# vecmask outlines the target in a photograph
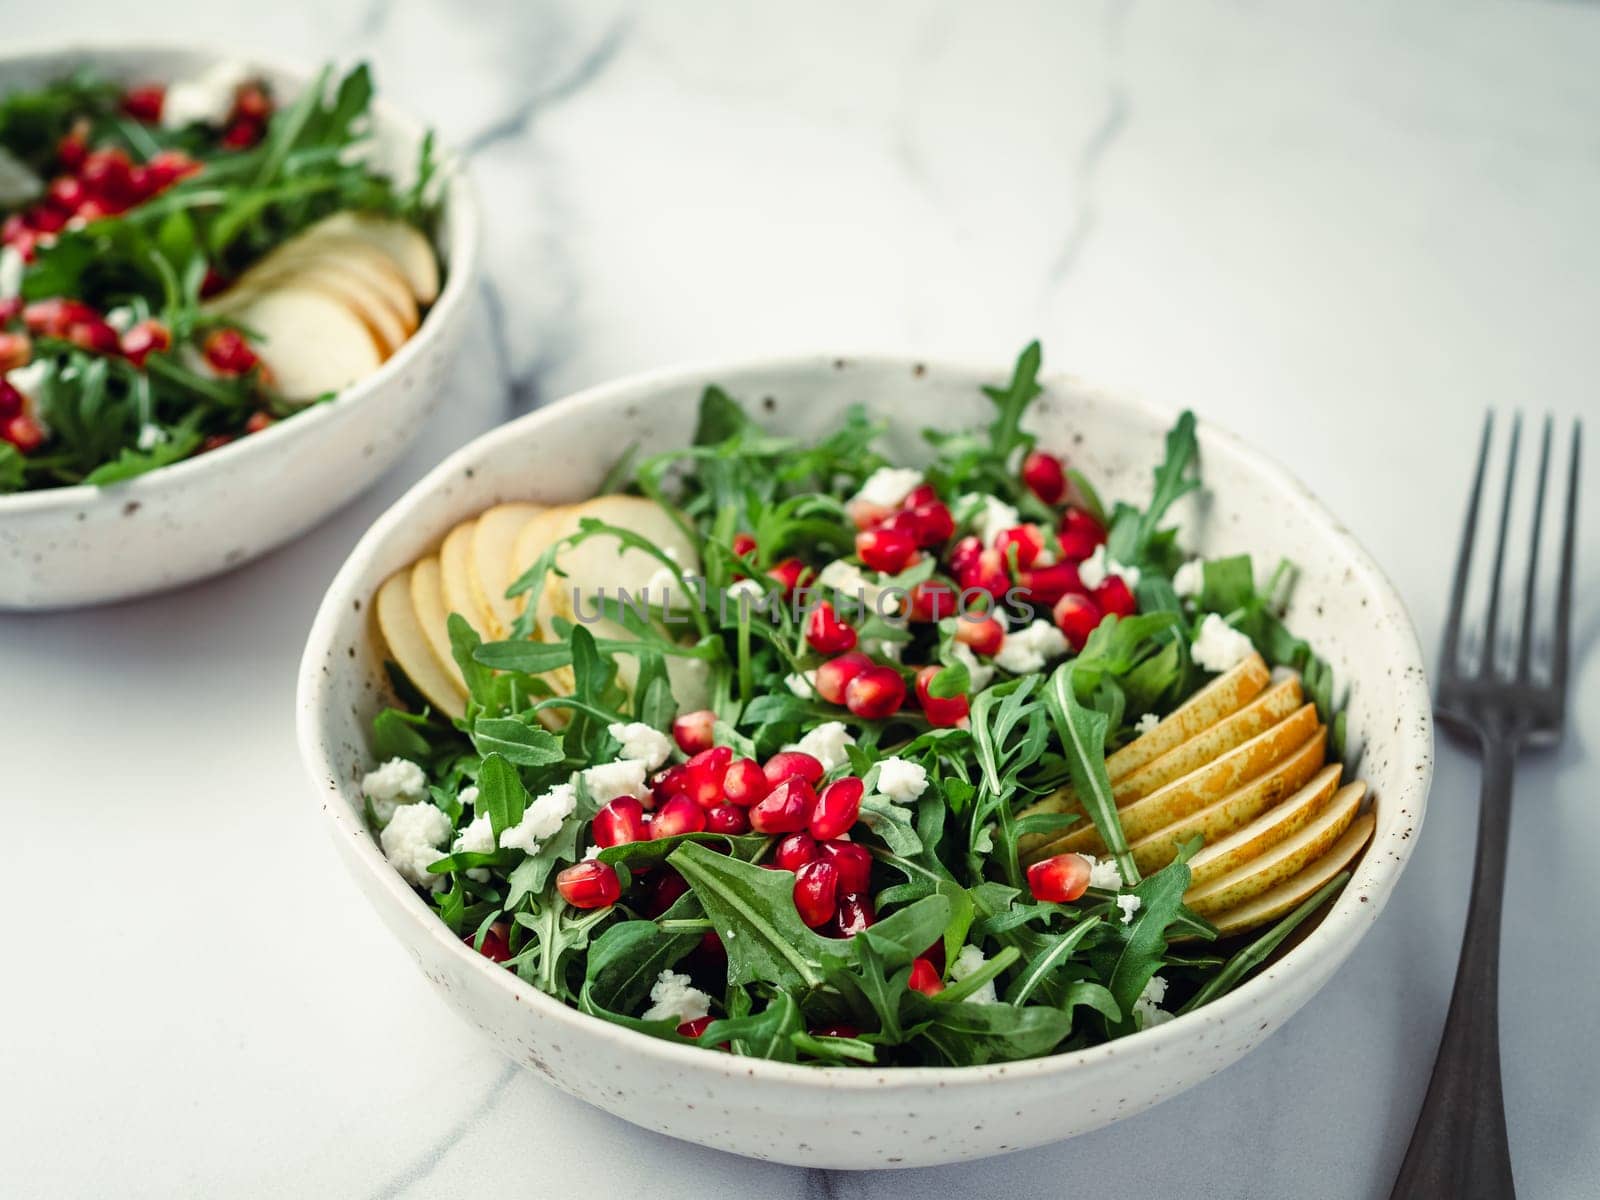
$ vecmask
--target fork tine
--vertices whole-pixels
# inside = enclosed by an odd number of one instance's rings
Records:
[[[1452,588],[1444,635],[1440,669],[1442,674],[1456,671],[1460,629],[1467,587],[1493,423],[1492,409],[1485,418],[1474,482],[1469,502]]]
[[[1483,638],[1483,645],[1479,675],[1484,678],[1492,678],[1495,673],[1497,627],[1499,616],[1503,570],[1520,442],[1521,416],[1520,411],[1513,419],[1509,451],[1505,473],[1504,491],[1498,527]]]
[[[1543,423],[1538,473],[1534,501],[1533,521],[1522,608],[1523,617],[1520,635],[1515,678],[1523,682],[1529,682],[1536,608],[1537,570],[1541,542],[1543,505],[1545,497],[1552,438],[1553,419],[1548,413]]]
[[[1574,423],[1572,438],[1560,577],[1558,587],[1552,674],[1553,687],[1564,704],[1570,647],[1570,630],[1578,503],[1582,425],[1580,420]]]

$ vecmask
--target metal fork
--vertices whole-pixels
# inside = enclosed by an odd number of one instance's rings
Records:
[[[1429,1089],[1394,1188],[1391,1200],[1504,1200],[1515,1195],[1502,1096],[1498,1034],[1498,975],[1502,905],[1515,761],[1520,749],[1552,746],[1559,742],[1565,719],[1578,497],[1581,423],[1574,423],[1548,677],[1543,682],[1534,671],[1538,560],[1552,437],[1552,420],[1544,419],[1519,633],[1515,632],[1515,660],[1502,666],[1497,652],[1502,603],[1501,588],[1521,431],[1521,416],[1514,419],[1490,585],[1477,665],[1462,662],[1462,621],[1493,427],[1493,413],[1486,421],[1453,584],[1441,656],[1435,708],[1442,728],[1480,745],[1483,761],[1481,803],[1472,890],[1455,985]]]

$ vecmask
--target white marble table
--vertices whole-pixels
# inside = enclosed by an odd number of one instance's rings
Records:
[[[1389,910],[1342,974],[1281,1035],[1217,1079],[1126,1123],[1057,1147],[937,1171],[855,1176],[762,1166],[643,1133],[575,1103],[502,1062],[443,1006],[373,918],[324,843],[293,748],[291,695],[299,648],[324,584],[368,522],[439,457],[513,411],[611,376],[676,360],[811,348],[891,348],[1007,359],[1030,336],[1044,337],[1049,362],[1193,406],[1285,459],[1348,521],[1393,576],[1432,646],[1479,413],[1490,404],[1600,413],[1600,7],[1549,3],[850,5],[420,3],[149,4],[6,5],[5,38],[198,36],[300,59],[371,57],[387,92],[472,148],[493,231],[481,321],[444,412],[377,489],[301,542],[229,577],[146,602],[76,614],[0,619],[7,963],[0,991],[0,1191],[44,1195],[1113,1196],[1384,1197],[1423,1091],[1447,999],[1468,884],[1476,777],[1471,759],[1443,746],[1425,836]],[[1591,1196],[1600,1167],[1594,1024],[1600,806],[1584,773],[1600,743],[1600,506],[1590,497],[1574,730],[1562,749],[1521,773],[1505,931],[1504,1066],[1514,1158],[1525,1197]]]

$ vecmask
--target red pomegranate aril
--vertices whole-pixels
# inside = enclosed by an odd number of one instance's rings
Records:
[[[816,669],[815,683],[818,694],[829,703],[840,705],[845,704],[845,691],[851,681],[864,670],[875,665],[869,657],[859,652],[851,652],[832,659],[822,664]]]
[[[928,579],[913,585],[909,593],[909,618],[912,622],[923,623],[935,622],[956,613],[958,594],[954,584],[938,579]]]
[[[146,195],[162,190],[175,182],[200,170],[202,165],[182,151],[170,150],[159,152],[140,168],[136,168],[136,181],[141,185],[139,190]]]
[[[853,842],[836,840],[823,843],[819,848],[819,856],[834,864],[838,874],[841,893],[864,893],[868,891],[873,857],[864,846]]]
[[[845,690],[845,704],[851,713],[864,719],[881,719],[889,717],[899,710],[905,701],[907,691],[905,682],[899,672],[889,667],[875,666],[864,670],[849,682]]]
[[[223,447],[229,444],[235,439],[234,435],[228,434],[215,433],[208,435],[203,439],[197,452],[203,454]]]
[[[101,319],[94,309],[79,301],[57,297],[28,304],[22,311],[23,321],[30,332],[39,335],[65,338],[72,324]]]
[[[39,235],[57,234],[64,229],[72,215],[59,208],[45,208],[36,208],[30,215],[29,219],[32,229]]]
[[[889,507],[864,500],[851,500],[846,505],[846,512],[857,529],[863,531],[876,527],[892,515],[893,510]]]
[[[1118,575],[1110,575],[1092,592],[1092,598],[1104,613],[1125,617],[1137,613],[1137,602],[1133,593],[1124,579]]]
[[[25,305],[20,297],[11,297],[4,299],[0,299],[0,328],[3,328],[19,317]]]
[[[953,574],[959,578],[976,565],[984,548],[982,543],[978,537],[969,535],[956,542],[948,557],[948,564]]]
[[[796,832],[787,835],[779,840],[775,847],[772,861],[780,869],[796,873],[801,866],[813,861],[819,857],[819,848],[814,838],[807,832]]]
[[[153,319],[137,322],[121,336],[121,351],[134,365],[142,367],[150,354],[168,350],[171,345],[170,333],[162,323]]]
[[[723,800],[723,779],[733,757],[732,747],[716,746],[692,756],[684,766],[683,781],[679,789],[680,793],[691,798],[703,808],[709,808]]]
[[[712,748],[716,715],[712,710],[697,710],[677,717],[672,724],[672,733],[677,746],[686,754],[693,755]]]
[[[665,768],[655,773],[648,781],[652,795],[647,799],[642,799],[645,808],[651,809],[675,795],[680,795],[685,784],[685,771],[682,763]]]
[[[241,117],[231,122],[224,131],[220,139],[222,146],[229,149],[244,149],[253,146],[261,137],[263,129],[261,122]]]
[[[794,776],[779,784],[765,797],[749,810],[751,825],[756,832],[767,834],[780,834],[798,832],[806,827],[809,815],[816,801],[816,795],[811,785],[803,778]]]
[[[1004,529],[996,536],[994,547],[1009,565],[1014,548],[1017,567],[1023,570],[1032,567],[1044,549],[1045,541],[1043,532],[1035,525],[1030,524]]]
[[[769,758],[763,768],[767,781],[775,787],[792,778],[799,778],[809,785],[813,785],[820,781],[826,772],[821,761],[809,754],[801,751],[780,751]]]
[[[203,355],[208,364],[220,373],[228,375],[239,375],[247,372],[260,361],[241,333],[232,329],[218,329],[208,336],[203,346]]]
[[[803,922],[808,926],[814,928],[825,924],[833,918],[837,910],[837,872],[831,863],[818,859],[802,865],[797,872],[793,892],[794,903]]]
[[[706,812],[695,800],[685,795],[677,795],[668,800],[655,811],[650,824],[650,837],[655,840],[686,834],[704,832],[706,828]]]
[[[85,189],[94,196],[116,204],[124,204],[135,198],[132,187],[132,163],[126,153],[116,147],[93,150],[87,155],[79,174]]]
[[[941,545],[955,533],[955,522],[948,506],[938,501],[924,504],[919,504],[910,510],[916,522],[915,538],[920,547],[929,548]]]
[[[812,572],[799,558],[789,558],[781,561],[767,571],[767,576],[780,584],[786,597],[792,596],[796,589],[810,580]]]
[[[859,1027],[846,1023],[838,1023],[830,1025],[818,1027],[809,1031],[813,1037],[854,1038],[860,1035]]]
[[[1064,559],[1055,563],[1023,572],[1021,578],[1022,586],[1029,591],[1032,602],[1041,606],[1051,606],[1068,592],[1081,592],[1083,588],[1077,565]]]
[[[963,591],[984,591],[996,600],[1003,599],[1011,587],[1012,582],[1005,558],[996,550],[988,549],[980,552],[975,562],[958,575]]]
[[[703,934],[692,953],[692,958],[699,964],[712,967],[724,965],[727,960],[726,948],[715,931],[707,929]]]
[[[81,180],[72,176],[59,176],[50,182],[47,194],[47,200],[52,206],[66,213],[73,213],[89,198],[89,194]]]
[[[902,509],[892,513],[872,528],[876,530],[902,534],[917,542],[921,531],[921,526],[914,512],[908,509]]]
[[[759,764],[748,758],[739,758],[730,763],[723,776],[722,783],[722,793],[726,800],[736,805],[746,808],[752,806],[768,793],[771,786]]]
[[[992,656],[1001,650],[1005,637],[1005,628],[994,616],[985,616],[978,618],[969,615],[961,618],[957,621],[954,637],[957,642],[966,645],[979,655]]]
[[[75,132],[65,136],[57,143],[56,152],[57,162],[65,171],[76,171],[81,168],[88,154],[87,140],[80,134]]]
[[[0,421],[7,421],[23,412],[24,398],[21,392],[3,378],[3,372],[0,372]]]
[[[229,283],[229,279],[213,267],[208,266],[202,279],[200,294],[202,298],[209,298],[225,290]]]
[[[266,412],[257,410],[247,418],[244,428],[246,434],[260,433],[275,423],[275,418]]]
[[[0,377],[6,372],[26,365],[31,359],[31,340],[26,333],[12,333],[0,332]]]
[[[101,320],[96,318],[88,321],[76,322],[67,330],[67,338],[80,348],[99,354],[120,354],[120,340],[115,330]]]
[[[630,796],[619,796],[610,801],[598,811],[592,821],[591,834],[594,843],[604,848],[646,840],[651,836],[646,823],[643,807],[637,798]]]
[[[750,831],[749,817],[745,809],[733,803],[723,802],[707,810],[705,815],[707,832],[736,836],[745,834]]]
[[[840,892],[836,914],[829,932],[838,937],[851,937],[874,924],[877,918],[869,898],[865,895]]]
[[[680,1023],[676,1028],[676,1033],[681,1036],[689,1038],[698,1039],[710,1025],[714,1019],[709,1015]]]
[[[1053,608],[1054,621],[1074,650],[1081,650],[1092,632],[1099,624],[1103,615],[1093,600],[1081,594],[1074,593],[1062,597]]]
[[[160,85],[149,85],[129,89],[122,98],[122,111],[139,122],[149,124],[154,124],[160,121],[164,100],[164,87]]]
[[[1037,901],[1062,903],[1071,902],[1080,898],[1088,888],[1091,870],[1088,862],[1080,855],[1073,853],[1063,853],[1040,861],[1027,868],[1026,877],[1030,891]]]
[[[486,930],[480,944],[475,947],[478,953],[496,963],[505,962],[512,956],[504,927],[498,923]],[[472,946],[475,939],[469,936],[463,939],[467,945]]]
[[[810,613],[806,625],[806,641],[819,653],[833,655],[853,649],[857,643],[857,632],[853,627],[839,619],[831,602],[824,601]]]
[[[233,115],[258,122],[264,121],[271,115],[272,107],[270,99],[262,87],[255,84],[244,84],[237,89],[233,111]]]
[[[822,789],[810,814],[808,827],[812,836],[820,841],[830,841],[849,831],[856,823],[864,791],[864,782],[859,778],[847,776],[830,783]]]
[[[613,866],[590,859],[565,869],[557,875],[556,882],[558,890],[564,899],[576,908],[585,909],[599,908],[612,904],[621,896],[620,880]]]
[[[649,883],[649,890],[642,908],[646,915],[653,919],[666,911],[689,890],[687,881],[674,870],[666,868]]]
[[[941,497],[932,484],[922,483],[913,488],[904,498],[901,502],[901,509],[912,510],[929,504],[941,502]]]
[[[1066,478],[1064,464],[1055,456],[1035,449],[1024,458],[1020,474],[1023,483],[1046,505],[1055,505],[1064,497],[1066,490]]]
[[[733,553],[739,557],[743,557],[752,553],[756,550],[757,544],[753,536],[747,533],[735,533],[732,539],[731,546]]]
[[[29,414],[22,413],[9,418],[0,429],[0,436],[23,454],[29,454],[38,449],[44,440],[44,430]]]
[[[944,669],[937,665],[928,665],[920,669],[916,678],[916,693],[921,707],[930,724],[936,727],[956,727],[969,716],[969,697],[962,693],[952,697],[934,697],[929,690],[933,679]]]
[[[869,529],[858,533],[855,542],[857,554],[865,565],[874,570],[893,575],[898,574],[910,565],[917,552],[917,542],[907,534],[885,529]]]
[[[909,988],[931,997],[942,991],[944,987],[939,971],[928,959],[920,957],[914,959],[908,983]]]

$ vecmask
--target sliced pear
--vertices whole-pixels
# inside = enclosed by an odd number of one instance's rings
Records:
[[[417,617],[411,595],[411,572],[408,567],[390,576],[377,591],[374,607],[377,624],[389,654],[428,701],[440,711],[453,718],[462,717],[465,711],[465,695],[440,665]]]
[[[359,276],[340,269],[337,265],[291,259],[287,261],[264,262],[245,274],[235,286],[254,295],[284,287],[304,286],[331,293],[343,301],[367,327],[387,359],[408,338],[409,332],[398,314],[389,305],[381,292]]]
[[[512,572],[514,552],[518,535],[531,518],[544,510],[542,505],[523,502],[512,502],[491,507],[479,515],[474,528],[468,561],[470,585],[479,608],[485,615],[485,637],[491,640],[504,640],[516,615],[516,604],[504,594],[516,577]]]
[[[1319,726],[1314,735],[1287,757],[1218,800],[1131,844],[1130,850],[1141,873],[1151,873],[1170,863],[1182,845],[1198,835],[1207,843],[1221,839],[1271,809],[1303,786],[1326,761],[1326,728]]]
[[[1296,792],[1255,819],[1219,840],[1209,839],[1207,845],[1189,861],[1192,887],[1200,887],[1239,868],[1297,832],[1326,809],[1336,792],[1342,768],[1336,763],[1326,765]],[[1350,786],[1364,787],[1358,783]]]
[[[1120,809],[1120,818],[1127,841],[1136,842],[1223,797],[1247,781],[1263,773],[1301,747],[1317,728],[1315,705],[1307,704],[1283,721],[1195,771]],[[1053,843],[1048,854],[1066,850],[1102,854],[1105,849],[1098,832],[1091,826],[1073,832]]]
[[[307,231],[306,237],[333,236],[355,238],[385,253],[405,277],[416,300],[422,304],[431,304],[437,299],[440,283],[437,259],[432,246],[424,235],[413,226],[403,221],[375,215],[343,211],[326,218]]]
[[[447,624],[448,611],[444,600],[439,560],[433,555],[417,561],[412,567],[410,584],[412,601],[420,625],[438,663],[464,695],[467,690],[465,679],[452,653]]]
[[[357,238],[336,235],[302,236],[290,240],[272,251],[246,273],[245,279],[269,267],[309,264],[359,278],[394,316],[409,335],[420,325],[420,314],[417,302],[405,277],[389,256],[379,249]]]
[[[1191,887],[1184,897],[1185,904],[1201,915],[1223,912],[1237,907],[1291,879],[1327,852],[1356,819],[1363,791],[1353,785],[1336,793],[1334,800],[1320,815],[1290,837],[1241,867],[1198,888]]]
[[[459,613],[482,638],[487,625],[487,616],[479,606],[470,581],[470,553],[476,525],[476,518],[458,524],[446,536],[439,550],[439,567],[443,600],[447,612]]]
[[[1327,852],[1293,877],[1261,893],[1254,898],[1231,909],[1211,915],[1208,919],[1217,927],[1220,936],[1226,937],[1276,920],[1296,908],[1352,862],[1370,838],[1375,827],[1375,813],[1359,814]]]
[[[270,371],[279,392],[291,401],[308,401],[342,389],[376,370],[383,360],[383,351],[373,333],[348,305],[332,292],[303,284],[250,292],[219,308],[259,337],[254,348]]]

